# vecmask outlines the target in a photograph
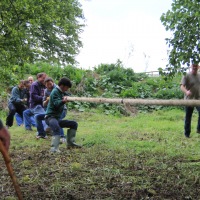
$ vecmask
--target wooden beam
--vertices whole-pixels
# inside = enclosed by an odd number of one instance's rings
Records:
[[[68,97],[68,101],[77,101],[81,102],[98,103],[102,103],[121,104],[125,104],[127,103],[131,105],[153,105],[172,106],[200,106],[200,100],[192,100],[174,99],[170,100],[158,99],[138,99],[124,98],[126,99],[120,98],[99,98],[81,97]]]

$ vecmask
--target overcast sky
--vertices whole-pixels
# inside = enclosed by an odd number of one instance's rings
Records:
[[[164,38],[171,36],[165,30],[164,26],[160,23],[160,16],[171,8],[172,0],[88,0],[90,1],[80,0],[86,20],[86,26],[83,33],[81,35],[81,39],[83,43],[83,46],[76,60],[80,63],[79,67],[86,69],[90,69],[102,63],[116,63],[117,59],[120,59],[123,63],[124,67],[132,68],[136,72],[140,72],[157,70],[159,67],[164,68],[167,62],[167,46]]]

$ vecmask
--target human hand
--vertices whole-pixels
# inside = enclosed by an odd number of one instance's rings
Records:
[[[186,96],[191,96],[191,94],[192,94],[190,90],[187,90],[186,92]]]
[[[66,103],[67,101],[67,96],[64,96],[62,101]]]

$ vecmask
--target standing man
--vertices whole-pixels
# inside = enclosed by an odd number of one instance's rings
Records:
[[[70,87],[71,89],[72,84],[70,80],[67,78],[61,78],[58,83],[58,87],[57,85],[53,90],[50,95],[50,99],[47,108],[45,118],[47,125],[49,125],[53,132],[53,134],[50,151],[53,152],[59,152],[60,134],[60,128],[69,128],[67,132],[67,148],[80,148],[81,146],[76,144],[75,141],[76,132],[78,127],[78,123],[76,121],[66,120],[61,120],[61,115],[62,115],[65,103],[67,103],[67,97],[65,91],[66,93]]]
[[[12,89],[11,96],[8,103],[9,112],[7,117],[6,120],[6,124],[7,128],[11,127],[13,124],[15,113],[18,113],[23,119],[23,111],[26,110],[26,106],[25,105],[27,100],[26,96],[26,92],[24,84],[24,80],[21,80],[18,85],[19,86],[16,86]]]
[[[198,73],[199,65],[197,64],[192,64],[191,67],[191,71],[184,76],[181,81],[181,90],[183,91],[184,95],[184,99],[193,99],[199,100],[200,98],[200,74]],[[184,131],[185,137],[189,138],[190,137],[191,129],[191,121],[194,108],[193,106],[186,106],[185,109],[185,123],[184,127],[185,133]],[[196,108],[198,112],[198,118],[197,129],[197,133],[200,133],[200,106],[196,107]]]

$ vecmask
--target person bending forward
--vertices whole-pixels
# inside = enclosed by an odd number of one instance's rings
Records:
[[[69,79],[64,77],[59,80],[58,84],[59,85],[55,87],[51,93],[49,102],[47,108],[45,117],[45,121],[50,128],[52,129],[53,133],[50,152],[59,152],[60,134],[60,128],[69,128],[67,132],[67,148],[80,148],[81,146],[75,143],[75,139],[76,133],[78,127],[78,123],[76,121],[68,120],[61,120],[61,115],[63,111],[65,103],[67,103],[67,97],[65,92],[70,88],[71,88],[72,84],[70,80]]]

